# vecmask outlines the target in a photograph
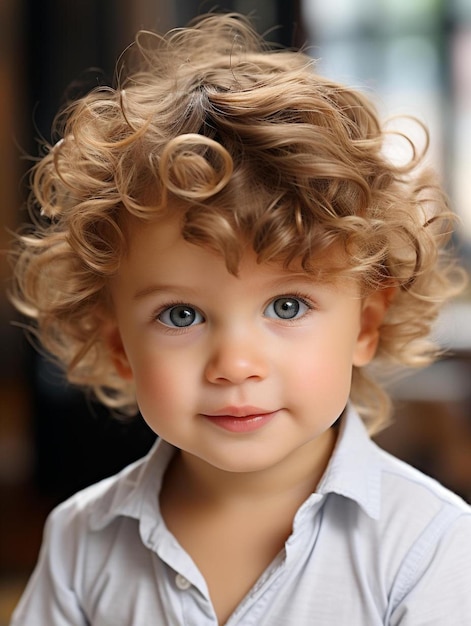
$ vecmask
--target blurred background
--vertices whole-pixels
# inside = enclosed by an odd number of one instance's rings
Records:
[[[185,0],[41,0],[1,0],[0,5],[0,170],[1,210],[0,250],[8,249],[12,231],[27,219],[22,207],[27,191],[27,174],[40,137],[50,138],[52,119],[64,100],[84,93],[96,85],[112,83],[116,59],[140,28],[162,31],[185,24],[196,15],[214,9],[251,13],[260,32],[270,31],[269,39],[297,48],[308,43],[310,54],[318,60],[320,73],[370,92],[384,116],[412,113],[424,121],[431,130],[432,142],[429,159],[436,167],[462,223],[454,239],[465,266],[470,269],[471,225],[471,3],[467,0],[241,0],[213,3]],[[0,296],[0,626],[4,625],[36,561],[45,517],[53,506],[77,490],[112,473],[147,451],[155,437],[139,419],[125,425],[114,421],[108,413],[65,384],[57,371],[28,345],[6,296],[10,271],[3,251],[0,260],[1,291]],[[439,363],[393,386],[396,407],[394,424],[376,438],[383,447],[436,478],[471,502],[471,314],[469,293],[445,311],[437,326],[437,335],[448,353]]]

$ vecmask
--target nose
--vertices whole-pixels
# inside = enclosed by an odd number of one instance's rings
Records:
[[[205,376],[208,381],[214,384],[229,384],[238,385],[248,380],[259,381],[265,379],[268,373],[268,358],[259,340],[247,333],[240,333],[236,334],[223,334],[214,339],[205,370]]]

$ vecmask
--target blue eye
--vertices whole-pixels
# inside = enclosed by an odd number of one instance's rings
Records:
[[[175,305],[168,308],[161,312],[157,317],[158,320],[165,325],[171,327],[185,328],[197,324],[201,324],[204,320],[203,316],[194,308],[188,305],[181,304],[183,305]]]
[[[280,297],[272,301],[265,310],[266,317],[277,319],[290,320],[303,316],[309,309],[309,306],[299,298],[291,297]]]

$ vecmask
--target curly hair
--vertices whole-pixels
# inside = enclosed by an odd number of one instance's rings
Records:
[[[55,121],[61,141],[47,146],[32,171],[33,229],[20,237],[15,253],[16,276],[14,298],[17,307],[33,320],[34,331],[46,350],[62,364],[70,381],[93,390],[105,404],[125,411],[136,410],[133,385],[117,375],[101,332],[109,301],[108,285],[126,251],[126,221],[130,215],[140,220],[154,220],[174,209],[181,217],[183,238],[222,254],[229,271],[236,274],[245,243],[249,242],[261,263],[277,262],[288,268],[299,261],[306,273],[316,273],[315,257],[335,243],[344,246],[346,262],[342,272],[358,278],[365,291],[393,285],[398,289],[380,331],[380,341],[372,368],[354,368],[351,396],[372,433],[385,424],[389,409],[387,397],[376,375],[391,365],[418,367],[430,363],[438,353],[428,336],[442,303],[459,290],[455,265],[446,250],[453,218],[434,174],[422,166],[425,150],[419,151],[410,139],[411,157],[400,165],[386,156],[385,141],[388,137],[371,102],[361,93],[315,74],[315,62],[302,52],[275,48],[266,43],[243,16],[210,14],[163,36],[141,31],[121,68],[117,88],[101,87],[68,106]]]

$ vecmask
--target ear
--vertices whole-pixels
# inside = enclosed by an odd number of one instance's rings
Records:
[[[353,365],[360,367],[367,365],[375,356],[379,341],[380,335],[379,331],[390,304],[396,292],[396,287],[388,287],[373,292],[365,297],[362,302],[362,307],[360,315],[360,331],[358,336],[353,358]]]
[[[109,321],[103,325],[103,333],[105,344],[109,351],[112,361],[119,376],[125,380],[132,380],[133,376],[133,372],[127,356],[117,323]]]

